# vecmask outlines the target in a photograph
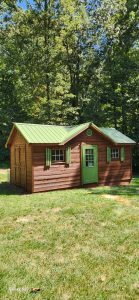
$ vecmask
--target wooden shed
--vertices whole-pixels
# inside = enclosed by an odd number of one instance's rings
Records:
[[[124,185],[129,183],[132,178],[132,147],[134,146],[135,142],[120,132],[113,128],[100,128],[92,123],[86,123],[76,126],[62,126],[16,123],[15,123],[6,144],[10,149],[10,177],[11,183],[22,187],[29,192],[39,192],[67,188],[85,186],[110,185]]]

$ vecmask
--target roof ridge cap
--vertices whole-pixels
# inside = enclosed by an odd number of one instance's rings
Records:
[[[33,123],[25,123],[15,122],[12,124],[17,125],[28,125],[33,126],[31,125],[36,126],[49,126],[64,127],[74,127],[79,125],[61,125],[47,124]]]

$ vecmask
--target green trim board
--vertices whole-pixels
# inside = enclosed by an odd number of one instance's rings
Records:
[[[93,129],[103,135],[103,137],[109,139],[109,141],[114,143],[117,144],[135,144],[137,143],[120,132],[113,128],[101,128],[97,127],[93,122],[86,123],[74,126],[54,125],[29,124],[27,123],[14,123],[12,130],[7,141],[6,145],[7,147],[10,143],[11,138],[12,140],[12,134],[15,129],[17,129],[22,135],[29,144],[54,144],[63,145],[67,143],[72,139],[84,131],[90,128],[93,132]]]
[[[111,160],[111,148],[109,147],[107,147],[107,162],[109,163]]]
[[[125,159],[125,149],[123,145],[121,148],[121,161],[123,162]]]
[[[50,148],[46,148],[46,166],[49,167],[51,166],[51,149]]]
[[[66,149],[66,164],[70,164],[71,162],[71,149],[72,148],[68,147]]]
[[[96,145],[82,145],[82,180],[82,184],[97,183],[98,181],[98,146]]]

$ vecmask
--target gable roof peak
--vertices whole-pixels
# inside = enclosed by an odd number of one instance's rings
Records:
[[[86,130],[90,126],[105,138],[109,139],[109,141],[115,144],[135,144],[135,142],[114,128],[102,127],[98,127],[92,122],[83,123],[78,125],[56,125],[38,124],[24,123],[20,123],[14,122],[13,127],[6,144],[6,146],[10,144],[13,135],[14,129],[18,130],[29,144],[54,144],[63,145],[67,143],[81,133]]]

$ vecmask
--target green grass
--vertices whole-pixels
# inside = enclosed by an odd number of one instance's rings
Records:
[[[6,181],[6,174],[0,175],[0,247],[0,299],[5,300],[21,300],[25,299],[60,300],[76,299],[80,300],[105,299],[121,300],[128,299],[139,299],[139,244],[138,240],[139,234],[139,178],[134,178],[131,184],[126,187],[114,187],[110,188],[106,187],[90,189],[77,189],[51,192],[28,195],[21,190],[11,186]],[[41,288],[36,294],[30,292],[31,288]]]

